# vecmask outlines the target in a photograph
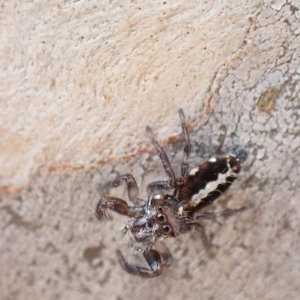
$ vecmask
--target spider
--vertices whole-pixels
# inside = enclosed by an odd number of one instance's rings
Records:
[[[202,212],[203,208],[209,205],[228,189],[235,179],[241,168],[242,163],[247,157],[247,152],[243,150],[224,156],[213,157],[202,163],[196,168],[189,171],[189,158],[191,150],[191,145],[183,111],[179,108],[179,113],[184,140],[183,157],[180,176],[176,177],[169,160],[164,150],[155,139],[150,126],[145,128],[153,144],[157,151],[168,178],[167,182],[163,180],[152,182],[147,186],[148,200],[138,199],[139,190],[134,178],[130,173],[120,176],[110,183],[110,187],[117,187],[124,183],[127,185],[128,196],[133,206],[128,205],[125,200],[112,196],[103,196],[99,201],[96,207],[96,216],[100,219],[107,217],[107,209],[129,217],[122,231],[124,235],[128,234],[130,238],[129,245],[135,250],[142,253],[147,265],[143,266],[128,263],[120,250],[116,251],[117,257],[122,268],[129,273],[143,277],[154,277],[162,274],[164,268],[172,263],[172,255],[166,246],[160,242],[166,238],[177,237],[194,229],[198,231],[204,247],[210,255],[209,242],[200,219],[212,219],[222,216],[230,216],[242,211],[245,207],[232,210],[228,209],[218,212]]]

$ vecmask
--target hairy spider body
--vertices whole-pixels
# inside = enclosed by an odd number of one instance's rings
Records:
[[[166,153],[154,138],[150,127],[145,127],[152,142],[158,153],[169,180],[165,181],[156,181],[148,184],[147,189],[149,199],[145,201],[138,198],[139,191],[134,177],[130,174],[120,176],[110,184],[114,188],[126,182],[129,200],[135,205],[130,207],[125,200],[111,196],[105,196],[100,199],[96,208],[96,215],[100,220],[107,215],[107,208],[130,218],[124,226],[122,233],[130,236],[130,247],[142,253],[149,267],[139,266],[127,262],[121,252],[117,249],[117,256],[122,268],[131,274],[147,277],[153,277],[162,274],[163,267],[171,264],[172,257],[168,249],[161,243],[156,243],[167,238],[177,236],[195,229],[199,232],[206,251],[210,256],[209,243],[200,219],[213,219],[220,216],[229,216],[246,209],[242,208],[233,210],[226,209],[220,212],[202,212],[203,208],[209,205],[230,187],[240,171],[242,163],[248,155],[244,149],[236,153],[223,156],[214,157],[202,163],[196,168],[189,171],[189,158],[191,147],[189,136],[185,122],[184,112],[181,108],[179,112],[184,138],[184,152],[180,178],[176,178]]]

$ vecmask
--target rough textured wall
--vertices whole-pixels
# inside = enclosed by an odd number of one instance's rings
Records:
[[[299,294],[300,258],[299,204],[300,148],[300,34],[300,1],[143,1],[132,3],[124,1],[18,1],[1,1],[0,62],[1,68],[0,85],[0,222],[1,234],[0,253],[0,299],[249,299],[296,299]],[[239,148],[248,149],[249,157],[238,179],[233,186],[211,210],[220,210],[224,207],[248,206],[249,210],[231,218],[205,222],[215,258],[207,259],[198,235],[194,233],[166,242],[176,260],[161,277],[147,280],[127,275],[118,265],[114,251],[119,248],[127,252],[119,230],[125,218],[113,214],[108,222],[98,222],[94,216],[94,208],[107,182],[118,175],[130,172],[136,177],[143,197],[146,183],[166,177],[144,131],[145,125],[150,124],[168,152],[177,171],[182,156],[180,142],[176,135],[180,130],[177,108],[183,108],[190,124],[193,153],[191,160],[192,167],[221,149],[225,152]],[[121,197],[127,197],[123,188],[110,192]]]

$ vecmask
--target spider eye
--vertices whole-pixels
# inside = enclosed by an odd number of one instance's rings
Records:
[[[167,221],[167,217],[163,214],[159,213],[158,215],[157,213],[156,220],[159,224],[162,224],[166,222]]]
[[[170,234],[172,231],[172,230],[171,226],[167,225],[163,225],[165,226],[162,226],[162,233],[168,235],[166,234]]]

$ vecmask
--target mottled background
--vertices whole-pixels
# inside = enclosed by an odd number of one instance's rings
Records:
[[[299,0],[256,1],[252,0],[217,1],[52,1],[12,1],[0,1],[0,243],[0,299],[158,299],[298,299],[300,292],[300,232],[299,228],[300,212],[300,4]],[[124,243],[120,229],[126,218],[114,214],[105,222],[98,222],[94,216],[95,205],[104,192],[105,183],[123,173],[132,173],[136,178],[144,198],[146,183],[166,177],[145,132],[145,125],[151,125],[158,139],[165,147],[177,172],[181,161],[180,125],[177,111],[180,107],[184,109],[189,126],[193,148],[191,167],[215,154],[243,148],[248,150],[249,156],[239,177],[232,187],[209,211],[248,206],[247,211],[230,218],[205,222],[215,257],[208,259],[196,232],[166,242],[174,257],[174,263],[159,278],[147,279],[130,276],[121,269],[116,260],[115,250],[120,249],[134,260],[134,256]],[[117,188],[111,194],[126,198],[125,188]]]

